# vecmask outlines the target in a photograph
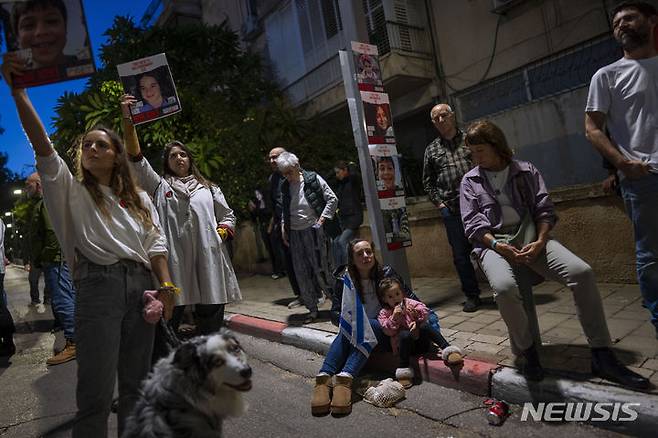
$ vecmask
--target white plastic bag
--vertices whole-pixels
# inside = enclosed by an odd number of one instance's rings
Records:
[[[385,408],[393,406],[399,401],[405,398],[405,389],[400,383],[390,378],[380,381],[378,385],[369,387],[364,394],[364,400],[367,402],[376,406]]]

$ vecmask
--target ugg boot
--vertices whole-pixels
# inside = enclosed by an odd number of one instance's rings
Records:
[[[331,375],[323,374],[316,376],[316,383],[313,392],[311,404],[312,415],[317,416],[329,414],[331,402],[330,389]]]
[[[447,366],[453,366],[460,365],[463,361],[463,355],[462,350],[458,347],[453,345],[447,347],[442,350],[442,358]]]
[[[331,412],[335,415],[346,415],[351,413],[352,407],[351,399],[352,393],[352,383],[353,379],[351,376],[337,375],[335,378],[335,382],[331,404]]]
[[[405,389],[407,389],[413,386],[414,372],[412,368],[397,368],[395,373],[396,379]]]

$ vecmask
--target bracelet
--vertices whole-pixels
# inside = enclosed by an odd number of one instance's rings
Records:
[[[491,243],[491,247],[494,251],[495,250],[498,243],[498,240],[494,239],[493,239]]]
[[[180,292],[180,288],[176,287],[172,282],[166,281],[161,283],[161,288],[160,286],[159,290],[165,289],[169,289],[173,291],[174,293],[179,294]]]

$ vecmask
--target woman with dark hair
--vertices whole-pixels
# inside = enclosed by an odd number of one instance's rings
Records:
[[[338,269],[336,275],[335,295],[332,299],[331,318],[333,324],[339,327],[340,331],[332,343],[318,375],[312,397],[311,408],[313,415],[326,415],[330,410],[334,414],[347,414],[351,412],[351,390],[353,378],[358,376],[375,346],[385,351],[391,351],[390,338],[385,335],[377,318],[382,307],[376,293],[377,284],[384,278],[393,278],[399,282],[406,297],[418,301],[418,298],[391,266],[381,266],[376,259],[372,243],[364,239],[354,239],[348,245],[348,264]],[[439,331],[438,317],[431,310],[427,321],[430,326]],[[335,381],[331,395],[331,380],[334,375]],[[369,324],[359,323],[367,320]]]
[[[377,137],[393,137],[394,135],[393,127],[391,122],[391,118],[388,105],[381,104],[375,105],[374,112],[375,129],[373,135]]]
[[[511,348],[514,354],[526,358],[526,363],[523,372],[529,380],[541,380],[544,374],[529,326],[528,318],[521,300],[523,288],[531,289],[530,279],[537,274],[571,287],[579,319],[592,350],[592,370],[595,375],[635,388],[647,388],[648,380],[626,368],[618,361],[610,348],[611,341],[599,293],[591,267],[549,235],[557,220],[553,206],[540,173],[531,163],[513,159],[513,154],[501,129],[490,121],[474,122],[466,131],[465,142],[470,149],[476,166],[463,177],[460,190],[460,208],[466,235],[474,244],[472,256],[478,261],[489,281],[502,317],[509,330]]]
[[[143,105],[139,110],[140,112],[144,112],[160,108],[167,105],[170,99],[171,98],[167,97],[170,93],[160,75],[158,71],[154,70],[149,72],[144,73],[137,77],[136,98],[141,101]]]
[[[173,294],[174,289],[167,265],[167,251],[165,237],[160,233],[157,213],[148,195],[135,185],[121,140],[112,130],[96,126],[81,136],[77,148],[78,179],[74,177],[63,160],[54,149],[42,123],[25,90],[12,87],[12,74],[24,73],[25,63],[12,53],[5,55],[2,72],[10,88],[23,127],[33,147],[43,187],[44,202],[66,260],[72,268],[76,291],[77,416],[73,428],[73,437],[107,437],[107,423],[118,371],[119,402],[118,407],[118,427],[120,436],[126,420],[138,397],[139,385],[150,369],[155,327],[143,319],[143,293],[153,288],[152,271],[161,283],[160,293]]]
[[[236,219],[220,188],[205,178],[198,169],[188,147],[178,141],[173,141],[165,145],[162,176],[158,175],[142,155],[136,131],[130,119],[130,105],[136,101],[132,96],[124,95],[121,101],[123,117],[123,129],[126,147],[133,168],[141,185],[154,199],[169,246],[169,267],[173,280],[180,286],[181,292],[178,296],[171,324],[176,331],[181,320],[185,305],[194,305],[198,329],[201,334],[209,334],[218,331],[222,325],[225,304],[241,299],[241,294],[225,242],[234,234]]]

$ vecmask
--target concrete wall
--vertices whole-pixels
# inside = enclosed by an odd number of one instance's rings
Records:
[[[593,267],[598,281],[607,282],[636,283],[635,260],[632,227],[624,212],[621,200],[615,196],[602,196],[597,186],[583,186],[577,188],[553,192],[552,196],[556,204],[559,221],[553,232],[553,236]],[[423,199],[415,203],[410,202],[409,209],[413,246],[406,250],[411,275],[456,278],[450,249],[440,216],[434,205]],[[270,273],[271,268],[269,264],[256,263],[255,236],[250,223],[244,221],[239,228],[234,246],[234,265],[237,270],[249,272]],[[363,237],[370,237],[370,227],[364,224],[358,233]]]

